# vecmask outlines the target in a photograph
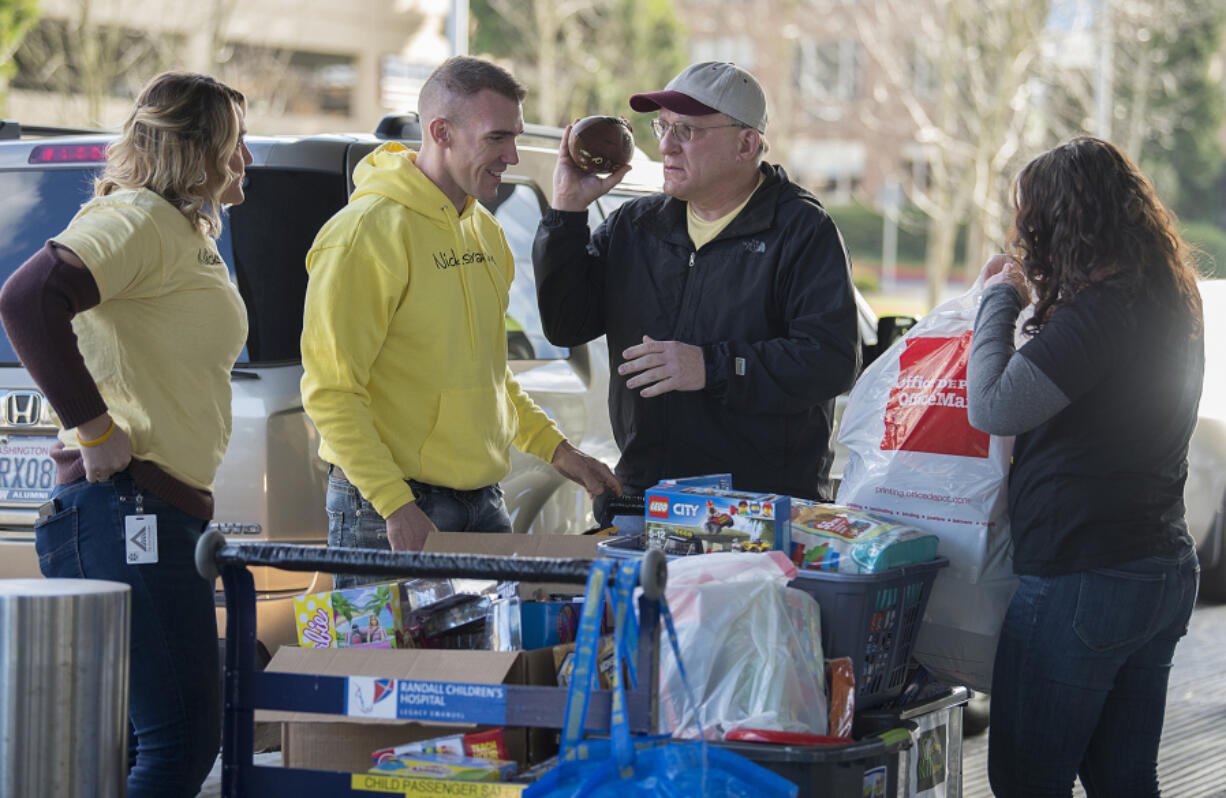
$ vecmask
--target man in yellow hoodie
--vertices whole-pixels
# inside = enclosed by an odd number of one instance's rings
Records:
[[[431,531],[511,531],[498,481],[510,472],[509,446],[540,457],[595,496],[607,489],[620,494],[620,483],[603,463],[575,449],[517,383],[506,364],[505,314],[515,265],[500,224],[477,200],[495,200],[504,169],[518,162],[515,139],[523,130],[523,88],[507,71],[477,58],[451,57],[424,84],[418,105],[424,133],[419,154],[391,141],[371,153],[354,169],[355,190],[347,206],[324,225],[307,256],[308,281],[302,341],[304,406],[321,435],[320,456],[332,466],[327,497],[330,546],[420,550]]]

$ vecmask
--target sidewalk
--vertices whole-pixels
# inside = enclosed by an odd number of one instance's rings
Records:
[[[1226,798],[1226,711],[1226,671],[1222,664],[1226,659],[1226,607],[1202,604],[1194,612],[1188,634],[1178,646],[1171,675],[1161,747],[1159,751],[1159,782],[1163,794],[1169,798]],[[963,759],[963,798],[987,798],[992,795],[987,778],[987,734],[964,740]],[[1078,783],[1072,795],[1082,798],[1086,795]]]

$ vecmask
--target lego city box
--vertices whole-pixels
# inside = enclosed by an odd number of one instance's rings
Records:
[[[749,492],[678,481],[659,483],[645,494],[648,545],[675,551],[679,550],[678,543],[697,542],[704,551],[727,550],[759,551],[775,549],[787,552],[790,548],[790,498],[784,495]]]

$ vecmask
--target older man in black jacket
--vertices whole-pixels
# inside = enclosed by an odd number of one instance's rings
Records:
[[[847,253],[835,224],[815,197],[789,180],[782,168],[763,163],[767,115],[764,93],[752,75],[730,63],[706,62],[689,66],[661,91],[633,95],[629,106],[639,112],[659,111],[652,125],[660,143],[664,175],[663,193],[623,204],[592,234],[587,225],[587,206],[622,179],[628,166],[604,178],[583,172],[570,160],[565,135],[554,176],[553,206],[539,224],[533,254],[540,310],[546,334],[557,345],[572,346],[606,334],[610,353],[610,415],[622,456],[615,471],[629,491],[642,492],[662,478],[730,471],[735,488],[829,500],[830,434],[835,396],[851,387],[860,366],[857,314]]]

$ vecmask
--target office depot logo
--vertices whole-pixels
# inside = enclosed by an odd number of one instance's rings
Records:
[[[884,416],[885,429],[880,449],[895,450],[987,458],[989,449],[989,435],[971,427],[968,420],[966,373],[972,334],[968,331],[957,337],[919,337],[906,340],[906,347],[900,356],[897,382],[890,392]]]
[[[648,512],[649,517],[668,519],[670,504],[668,497],[652,496],[649,497]]]

